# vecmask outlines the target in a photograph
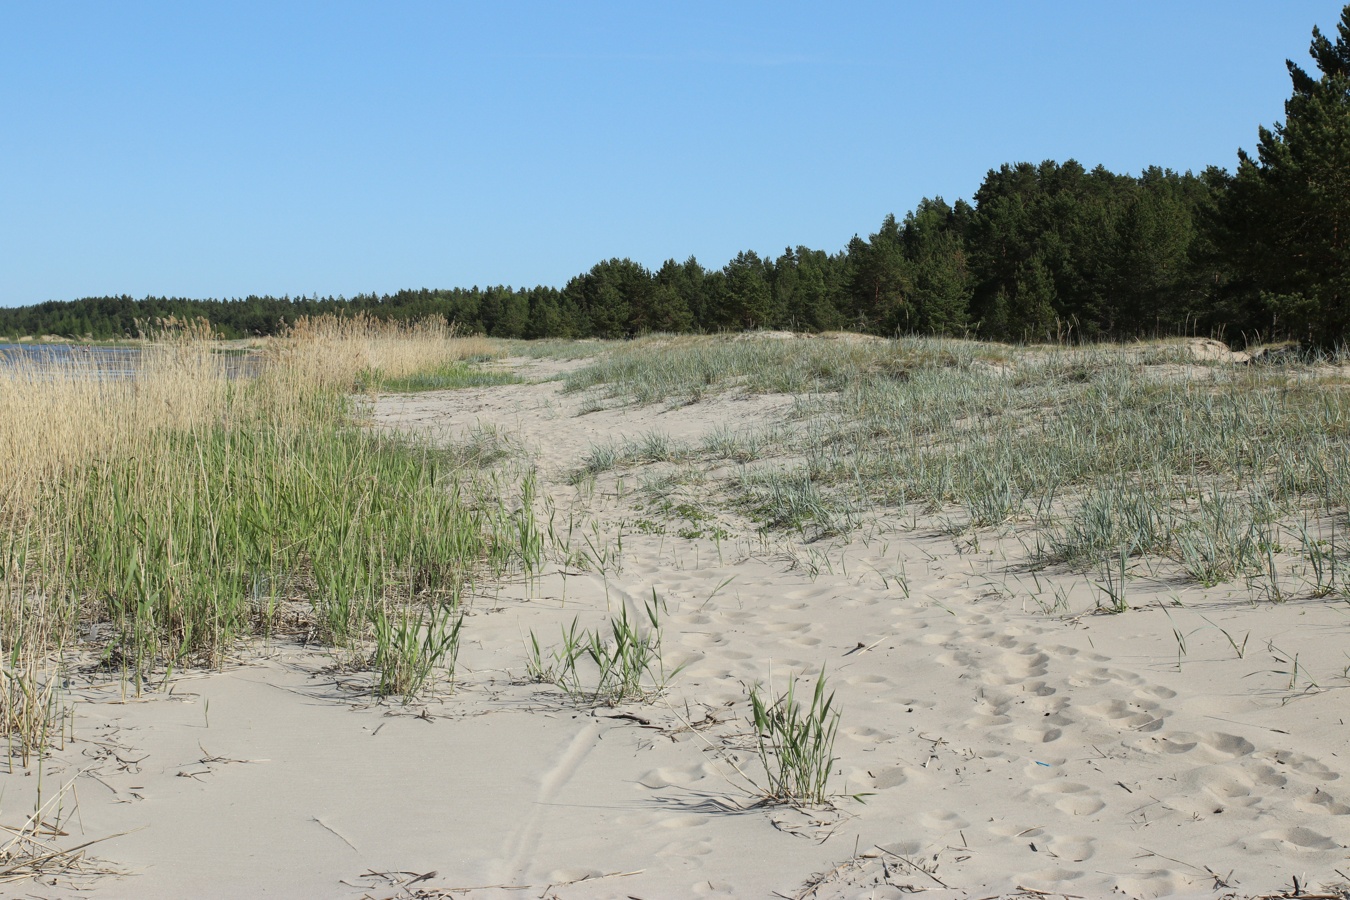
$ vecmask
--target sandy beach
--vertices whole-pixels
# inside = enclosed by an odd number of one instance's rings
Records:
[[[374,398],[366,411],[371,427],[446,443],[489,434],[500,447],[503,484],[536,473],[536,515],[556,537],[539,576],[480,585],[468,603],[455,681],[408,705],[370,698],[368,674],[335,667],[331,652],[282,638],[246,647],[220,671],[179,674],[165,691],[135,697],[89,674],[72,680],[73,738],[42,765],[41,789],[71,846],[88,841],[100,875],[46,877],[10,885],[8,896],[466,898],[885,897],[1258,897],[1350,891],[1350,727],[1345,722],[1350,608],[1338,597],[1255,604],[1241,579],[1207,586],[1160,571],[1132,573],[1120,615],[1099,614],[1103,590],[1097,571],[1028,567],[1032,548],[1022,525],[950,529],[939,516],[877,506],[841,535],[761,528],[721,492],[742,467],[791,461],[637,462],[579,478],[595,445],[651,434],[694,445],[721,430],[772,427],[793,415],[792,395],[730,391],[689,403],[603,404],[552,379],[583,361],[506,359],[525,383]],[[571,622],[600,629],[623,610],[639,622],[653,599],[660,605],[665,689],[644,701],[595,706],[529,677],[529,635],[552,647]],[[823,670],[840,716],[827,805],[765,804],[748,689],[807,693]],[[5,824],[16,825],[38,796],[38,768],[2,777]]]

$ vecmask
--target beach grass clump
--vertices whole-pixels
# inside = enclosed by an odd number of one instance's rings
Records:
[[[645,626],[630,618],[626,604],[617,616],[610,617],[607,628],[581,629],[575,617],[569,627],[562,629],[560,643],[545,652],[533,630],[529,636],[527,672],[532,681],[556,684],[574,701],[588,704],[610,706],[632,701],[644,702],[662,693],[679,670],[666,671],[662,655],[663,622],[661,618],[664,607],[654,591],[651,600],[644,603]],[[589,676],[583,681],[583,670]]]
[[[195,434],[168,434],[156,453],[86,467],[60,497],[60,528],[50,542],[63,566],[62,580],[84,597],[84,613],[113,624],[119,638],[107,651],[139,684],[154,668],[179,664],[218,664],[240,636],[273,629],[288,600],[308,600],[316,634],[339,648],[360,640],[372,607],[391,600],[439,603],[461,589],[481,563],[501,572],[509,567],[513,535],[498,533],[492,516],[464,501],[457,473],[438,468],[435,453],[392,438],[368,434],[336,420],[308,428],[211,428]]]
[[[444,671],[453,683],[464,615],[457,602],[424,607],[415,613],[407,609],[391,610],[385,603],[375,606],[371,615],[375,644],[372,667],[376,674],[376,691],[379,696],[402,697],[405,704],[420,693],[432,680],[438,670]]]
[[[744,471],[740,476],[740,504],[763,530],[794,530],[808,541],[849,532],[855,523],[852,505],[848,498],[838,493],[826,493],[809,470],[799,468],[791,470],[768,469]]]
[[[429,371],[419,372],[399,377],[372,377],[368,388],[388,392],[407,393],[497,386],[521,383],[521,379],[510,372],[485,370],[465,362],[455,362]]]
[[[779,697],[765,696],[756,685],[750,689],[751,717],[756,736],[758,755],[767,779],[763,787],[764,799],[770,802],[798,805],[824,805],[829,799],[828,783],[836,759],[832,754],[841,714],[834,704],[834,692],[826,693],[826,678],[823,670],[816,680],[809,705],[803,706],[795,696],[795,682],[790,682],[787,691]]]
[[[590,446],[582,456],[581,465],[569,475],[569,482],[575,485],[595,476],[620,468],[662,462],[678,462],[690,458],[694,452],[691,447],[673,438],[667,433],[656,430],[650,430],[639,435],[619,441],[608,441]]]
[[[53,693],[65,653],[84,642],[139,691],[185,665],[219,665],[240,639],[284,632],[326,641],[356,660],[374,643],[379,694],[415,692],[428,681],[425,660],[442,669],[454,661],[446,615],[473,580],[537,567],[542,542],[532,530],[533,498],[519,503],[465,460],[496,458],[501,442],[482,435],[467,447],[438,448],[360,428],[346,393],[373,371],[409,374],[481,351],[436,323],[393,325],[358,319],[304,321],[269,346],[257,375],[235,378],[223,365],[204,326],[171,324],[146,342],[132,377],[96,378],[74,367],[0,366],[0,447],[0,517],[0,667],[6,690],[1,724],[27,754],[42,745],[60,715]]]

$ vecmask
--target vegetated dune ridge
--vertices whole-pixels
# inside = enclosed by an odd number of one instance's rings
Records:
[[[1299,889],[1337,893],[1350,881],[1350,727],[1346,726],[1347,606],[1337,593],[1315,600],[1322,579],[1291,545],[1300,524],[1338,543],[1328,515],[1284,523],[1285,546],[1266,541],[1267,573],[1256,564],[1189,578],[1171,552],[1043,565],[1049,510],[1068,520],[1074,498],[986,517],[985,506],[847,502],[793,480],[804,466],[828,475],[827,434],[859,424],[837,416],[829,383],[796,395],[708,381],[707,389],[635,396],[576,375],[585,361],[506,360],[525,379],[572,373],[572,379],[379,397],[368,408],[371,426],[477,448],[507,486],[537,471],[536,512],[551,561],[540,577],[508,583],[469,599],[454,688],[405,706],[368,700],[361,676],[332,668],[330,655],[281,642],[255,648],[221,672],[177,677],[168,693],[121,702],[116,687],[80,687],[73,741],[46,763],[46,791],[73,779],[62,827],[84,840],[122,834],[89,850],[128,874],[85,882],[105,897],[662,897],[695,896],[884,897],[905,895],[1260,896]],[[656,598],[667,690],[644,701],[594,706],[529,677],[532,632],[546,655],[572,621],[598,629],[623,611],[642,624]],[[805,700],[822,670],[840,714],[828,805],[759,804],[766,781],[749,718],[749,686],[780,695],[794,678]],[[1142,381],[1193,386],[1198,402],[1247,370],[1228,361],[1121,361]],[[1081,361],[1040,369],[1003,347],[962,362],[982,379],[1062,378],[1068,386],[1100,377]],[[1340,391],[1340,369],[1322,366],[1288,373]],[[9,778],[5,810],[31,809],[31,786]],[[901,389],[924,378],[918,362],[886,371]],[[651,370],[663,348],[653,341],[639,350]]]

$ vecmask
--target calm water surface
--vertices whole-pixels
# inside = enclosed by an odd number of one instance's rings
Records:
[[[17,365],[58,368],[64,371],[74,371],[94,378],[113,379],[134,377],[139,370],[142,354],[141,347],[95,346],[72,344],[17,344],[0,342],[0,368]],[[258,356],[230,354],[222,356],[227,374],[231,377],[256,374],[259,362]]]

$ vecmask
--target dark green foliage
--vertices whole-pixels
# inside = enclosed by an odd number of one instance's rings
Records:
[[[1285,106],[1286,122],[1260,129],[1256,159],[1239,150],[1239,164],[1221,208],[1222,242],[1234,276],[1231,288],[1238,308],[1248,310],[1255,323],[1271,331],[1291,333],[1314,344],[1328,346],[1344,341],[1350,320],[1350,140],[1350,8],[1344,8],[1334,42],[1314,27],[1310,53],[1321,76],[1315,77],[1288,60],[1293,92]]]

